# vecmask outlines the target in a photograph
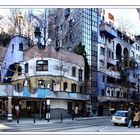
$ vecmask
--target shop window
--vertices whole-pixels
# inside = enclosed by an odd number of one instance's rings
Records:
[[[36,63],[36,71],[48,71],[48,60],[37,60]]]

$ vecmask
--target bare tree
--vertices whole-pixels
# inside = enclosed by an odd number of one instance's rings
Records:
[[[23,16],[21,14],[24,12],[22,11],[24,10],[20,9],[14,8],[16,9],[10,9],[10,14],[8,18],[9,22],[9,26],[10,24],[9,28],[10,32],[11,30],[13,34],[16,33],[16,29],[18,29],[20,34],[21,34],[21,19],[23,19]],[[12,31],[11,29],[12,27]]]
[[[46,46],[47,38],[47,29],[48,27],[47,22],[47,18],[48,14],[47,9],[40,9],[42,10],[38,10],[36,11],[40,14],[34,14],[36,13],[32,10],[30,10],[29,14],[28,12],[28,17],[31,18],[33,18],[31,19],[35,21],[33,21],[35,26],[37,27],[41,27],[40,28],[43,33],[42,38],[43,36],[43,45]]]

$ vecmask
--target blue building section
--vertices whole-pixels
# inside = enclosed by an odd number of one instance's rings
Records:
[[[97,73],[98,83],[98,96],[103,96],[105,95],[105,86],[106,77],[104,73],[100,72]],[[103,80],[104,80],[104,81],[103,82]],[[104,95],[103,95],[103,94],[104,94]]]
[[[27,87],[25,87],[23,92],[23,96],[26,97],[31,97],[31,93],[29,91]]]
[[[38,88],[36,92],[33,94],[31,94],[27,87],[25,87],[23,93],[23,97],[29,97],[42,98],[46,98],[52,96],[52,92],[48,89]]]

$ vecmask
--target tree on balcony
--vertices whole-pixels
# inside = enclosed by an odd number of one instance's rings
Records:
[[[128,83],[128,74],[125,70],[121,70],[120,73],[121,83],[125,85],[125,87]]]
[[[133,58],[131,58],[130,61],[129,65],[130,69],[135,70],[137,63],[135,59]]]
[[[89,79],[90,73],[90,67],[88,63],[87,56],[85,49],[85,45],[82,45],[81,41],[75,48],[74,52],[78,54],[83,56],[85,63],[85,69],[84,67],[85,75],[84,73],[85,77],[84,90],[84,91],[88,92],[89,91],[90,93],[90,83]]]
[[[87,56],[85,49],[85,45],[82,45],[81,41],[75,48],[74,52],[78,54],[83,56],[85,63],[85,80],[88,80],[89,79],[90,71],[90,67],[88,63]]]

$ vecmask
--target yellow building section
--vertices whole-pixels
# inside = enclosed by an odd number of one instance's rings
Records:
[[[29,77],[28,80],[27,85],[29,86],[30,90],[34,90],[38,88],[39,86],[40,88],[39,82],[42,81],[43,81],[43,87],[46,88],[50,88],[51,90],[54,89],[54,86],[58,85],[59,89],[60,89],[62,90],[60,91],[64,91],[64,83],[67,83],[67,87],[66,91],[69,92],[71,92],[72,88],[72,84],[76,84],[76,92],[80,92],[81,91],[81,87],[83,87],[84,83],[82,82],[78,82],[64,77],[62,78],[63,77],[47,76],[38,76],[34,77]],[[11,83],[15,86],[25,86],[24,83],[25,83],[25,79],[22,79],[14,81]],[[60,87],[61,85],[61,88]]]

